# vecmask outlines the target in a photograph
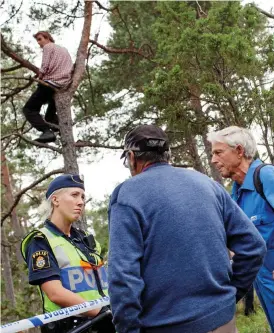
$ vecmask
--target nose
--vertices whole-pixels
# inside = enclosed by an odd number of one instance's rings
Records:
[[[85,203],[85,198],[84,200],[81,196],[81,198],[79,198],[78,205],[82,207],[83,207]]]
[[[217,159],[215,154],[212,154],[211,163],[213,164],[217,163]]]

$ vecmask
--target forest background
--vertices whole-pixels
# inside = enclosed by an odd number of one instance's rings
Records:
[[[108,243],[107,214],[108,196],[116,184],[129,176],[119,159],[124,134],[135,125],[146,123],[154,123],[163,127],[169,135],[172,148],[172,162],[175,166],[195,169],[206,174],[222,184],[222,179],[210,163],[211,148],[205,137],[208,131],[234,125],[251,128],[256,137],[259,149],[258,154],[263,161],[274,163],[273,135],[274,127],[274,90],[273,79],[274,57],[274,15],[267,0],[254,3],[231,1],[188,1],[183,2],[160,1],[136,2],[118,1],[104,2],[79,0],[38,2],[32,0],[8,1],[0,3],[3,10],[1,32],[2,80],[1,149],[1,274],[2,322],[4,323],[41,313],[41,305],[36,289],[28,285],[25,267],[20,251],[20,241],[27,232],[43,223],[38,208],[44,198],[45,190],[52,177],[64,172],[79,172],[85,175],[88,199],[85,219],[78,225],[95,233],[106,256]],[[35,76],[41,61],[41,53],[32,35],[39,30],[48,30],[53,34],[57,43],[68,48],[75,62],[72,82],[69,88],[56,94],[56,102],[60,123],[60,136],[55,144],[44,144],[33,141],[37,133],[24,119],[22,107],[36,86]],[[238,321],[242,332],[268,332],[263,313],[257,304],[257,315],[244,319],[239,308]]]

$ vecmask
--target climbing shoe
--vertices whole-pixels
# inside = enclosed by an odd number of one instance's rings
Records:
[[[56,141],[56,137],[52,130],[47,130],[41,134],[40,137],[34,140],[41,143],[45,143],[52,142]]]

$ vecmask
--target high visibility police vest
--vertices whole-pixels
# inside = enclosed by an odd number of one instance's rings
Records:
[[[94,300],[108,294],[107,287],[108,289],[107,274],[104,266],[95,269],[88,265],[88,261],[87,258],[81,250],[77,248],[62,236],[54,234],[45,227],[39,230],[34,230],[26,236],[22,242],[21,249],[23,255],[26,260],[26,254],[27,245],[34,236],[40,233],[44,235],[50,246],[57,261],[60,271],[60,278],[63,287],[79,295],[86,300]],[[60,309],[61,307],[51,301],[39,286],[40,295],[42,299],[44,312],[51,312]],[[96,252],[100,255],[101,250],[98,242],[96,242]],[[92,255],[97,258],[97,263],[101,260],[98,255],[94,254]],[[86,260],[87,265],[84,264]]]

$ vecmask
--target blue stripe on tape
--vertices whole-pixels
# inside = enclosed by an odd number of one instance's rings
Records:
[[[44,324],[39,318],[35,317],[31,317],[30,319],[29,317],[29,321],[33,322],[32,323],[35,327],[44,325]]]

